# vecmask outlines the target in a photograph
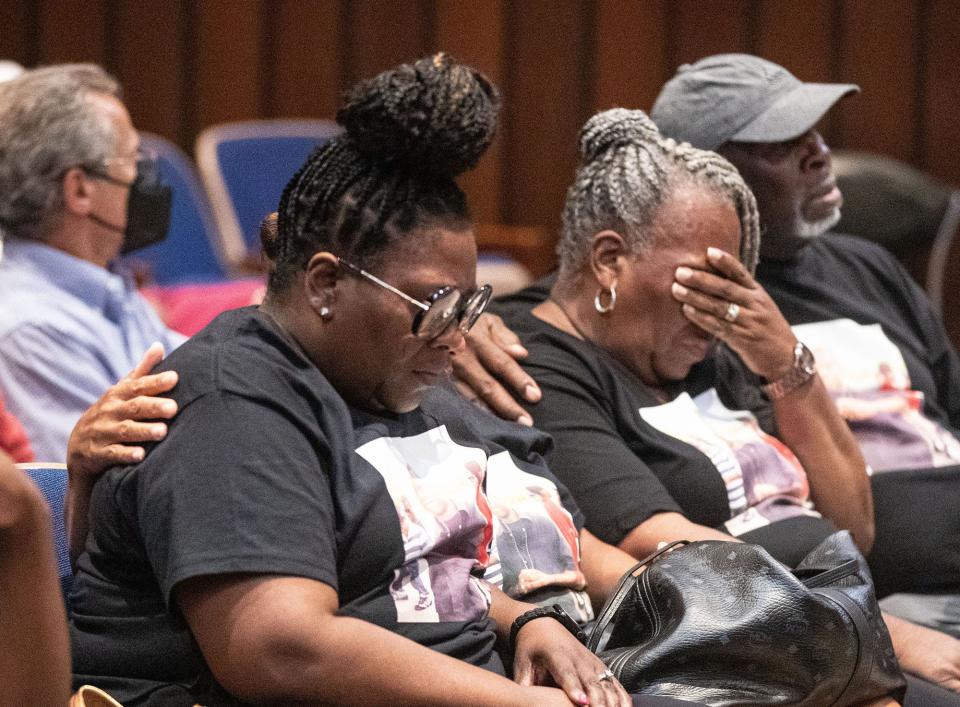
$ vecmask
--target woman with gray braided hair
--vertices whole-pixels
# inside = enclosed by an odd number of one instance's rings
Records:
[[[759,231],[754,197],[734,168],[720,156],[662,137],[644,112],[615,109],[593,116],[581,131],[582,160],[567,198],[558,250],[560,270],[546,300],[533,303],[529,292],[500,308],[530,353],[522,363],[544,393],[532,411],[538,426],[552,435],[558,448],[550,466],[574,495],[593,534],[639,558],[665,541],[738,538],[761,544],[784,561],[795,564],[835,528],[849,529],[862,550],[868,551],[873,539],[872,507],[865,464],[849,432],[815,372],[809,355],[752,274],[757,258]]]
[[[644,112],[615,109],[593,116],[581,131],[582,160],[567,196],[558,251],[559,272],[497,303],[495,309],[526,345],[525,370],[539,385],[543,400],[527,407],[539,428],[551,434],[555,447],[549,466],[573,496],[585,518],[584,537],[602,540],[640,559],[666,541],[708,539],[741,540],[758,544],[792,567],[836,528],[847,528],[865,553],[874,538],[872,506],[863,457],[817,375],[812,361],[752,272],[757,260],[759,233],[754,197],[732,165],[718,155],[662,137]],[[884,614],[898,660],[910,676],[905,705],[958,704],[958,697],[935,684],[956,690],[957,643],[947,635]]]
[[[171,394],[180,409],[164,440],[149,448],[142,463],[106,471],[92,492],[86,551],[78,558],[71,625],[75,680],[105,689],[125,705],[346,704],[626,705],[632,700],[601,662],[579,642],[576,624],[560,608],[539,608],[513,598],[482,577],[491,562],[492,514],[484,479],[494,469],[511,468],[503,447],[485,438],[460,415],[435,416],[420,401],[448,372],[451,356],[486,305],[490,288],[475,285],[476,249],[465,199],[453,178],[476,162],[494,134],[499,99],[496,91],[478,72],[439,55],[388,71],[354,88],[338,117],[346,132],[315,151],[290,181],[279,203],[275,236],[267,224],[265,249],[273,264],[264,305],[226,312],[160,364],[156,371],[177,370],[180,382]],[[512,682],[495,646],[512,658]],[[643,704],[674,704],[653,698]]]

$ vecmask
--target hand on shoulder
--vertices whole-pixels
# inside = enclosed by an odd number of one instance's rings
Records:
[[[484,312],[466,337],[467,346],[452,356],[453,373],[458,388],[465,397],[504,419],[528,426],[533,424],[532,418],[516,400],[521,397],[528,402],[535,403],[541,399],[541,392],[538,386],[519,364],[518,360],[527,357],[527,352],[514,332],[506,326],[499,316]]]
[[[68,444],[67,465],[72,478],[94,478],[108,467],[115,464],[140,462],[143,458],[145,449],[137,443],[160,441],[167,433],[167,424],[155,420],[171,420],[177,413],[177,402],[160,395],[170,391],[178,382],[177,372],[169,371],[152,375],[148,373],[165,357],[162,344],[154,343],[145,353],[142,359],[130,373],[106,391],[101,398],[83,413],[73,430]]]

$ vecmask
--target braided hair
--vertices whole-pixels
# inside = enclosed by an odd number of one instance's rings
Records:
[[[493,138],[500,102],[498,90],[476,71],[441,53],[410,64],[402,64],[350,89],[336,119],[346,131],[314,151],[284,189],[278,208],[276,235],[267,253],[276,263],[269,280],[270,292],[285,290],[316,251],[325,249],[368,268],[388,245],[420,228],[434,223],[457,230],[470,224],[465,197],[453,178],[475,165]]]
[[[561,235],[557,248],[562,277],[572,277],[585,265],[590,249],[590,240],[595,233],[608,229],[615,230],[623,236],[634,253],[641,253],[653,245],[653,223],[658,210],[679,185],[692,183],[704,187],[733,203],[741,224],[740,260],[752,273],[756,267],[759,245],[759,220],[754,196],[735,168],[723,157],[662,136],[650,118],[642,111],[618,108],[599,113],[587,121],[580,133],[581,162],[567,194]]]

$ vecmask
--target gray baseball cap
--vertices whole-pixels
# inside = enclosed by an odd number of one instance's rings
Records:
[[[861,90],[853,84],[803,83],[781,66],[756,56],[745,54],[721,54],[704,58],[692,64],[683,64],[662,89],[650,113],[652,119],[664,135],[705,150],[714,150],[727,141],[756,142],[782,142],[798,137],[814,126],[842,96]]]

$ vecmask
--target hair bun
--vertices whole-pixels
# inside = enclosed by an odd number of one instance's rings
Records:
[[[614,108],[597,114],[588,120],[580,132],[580,150],[585,161],[592,161],[612,148],[634,143],[653,141],[661,138],[659,130],[646,113],[640,110],[630,110],[622,108]]]
[[[360,83],[347,94],[345,105],[337,112],[337,119],[359,150],[372,159],[389,163],[396,163],[442,176],[453,177],[474,166],[491,141],[495,132],[500,101],[498,91],[481,73],[441,53],[410,64],[404,64]]]

